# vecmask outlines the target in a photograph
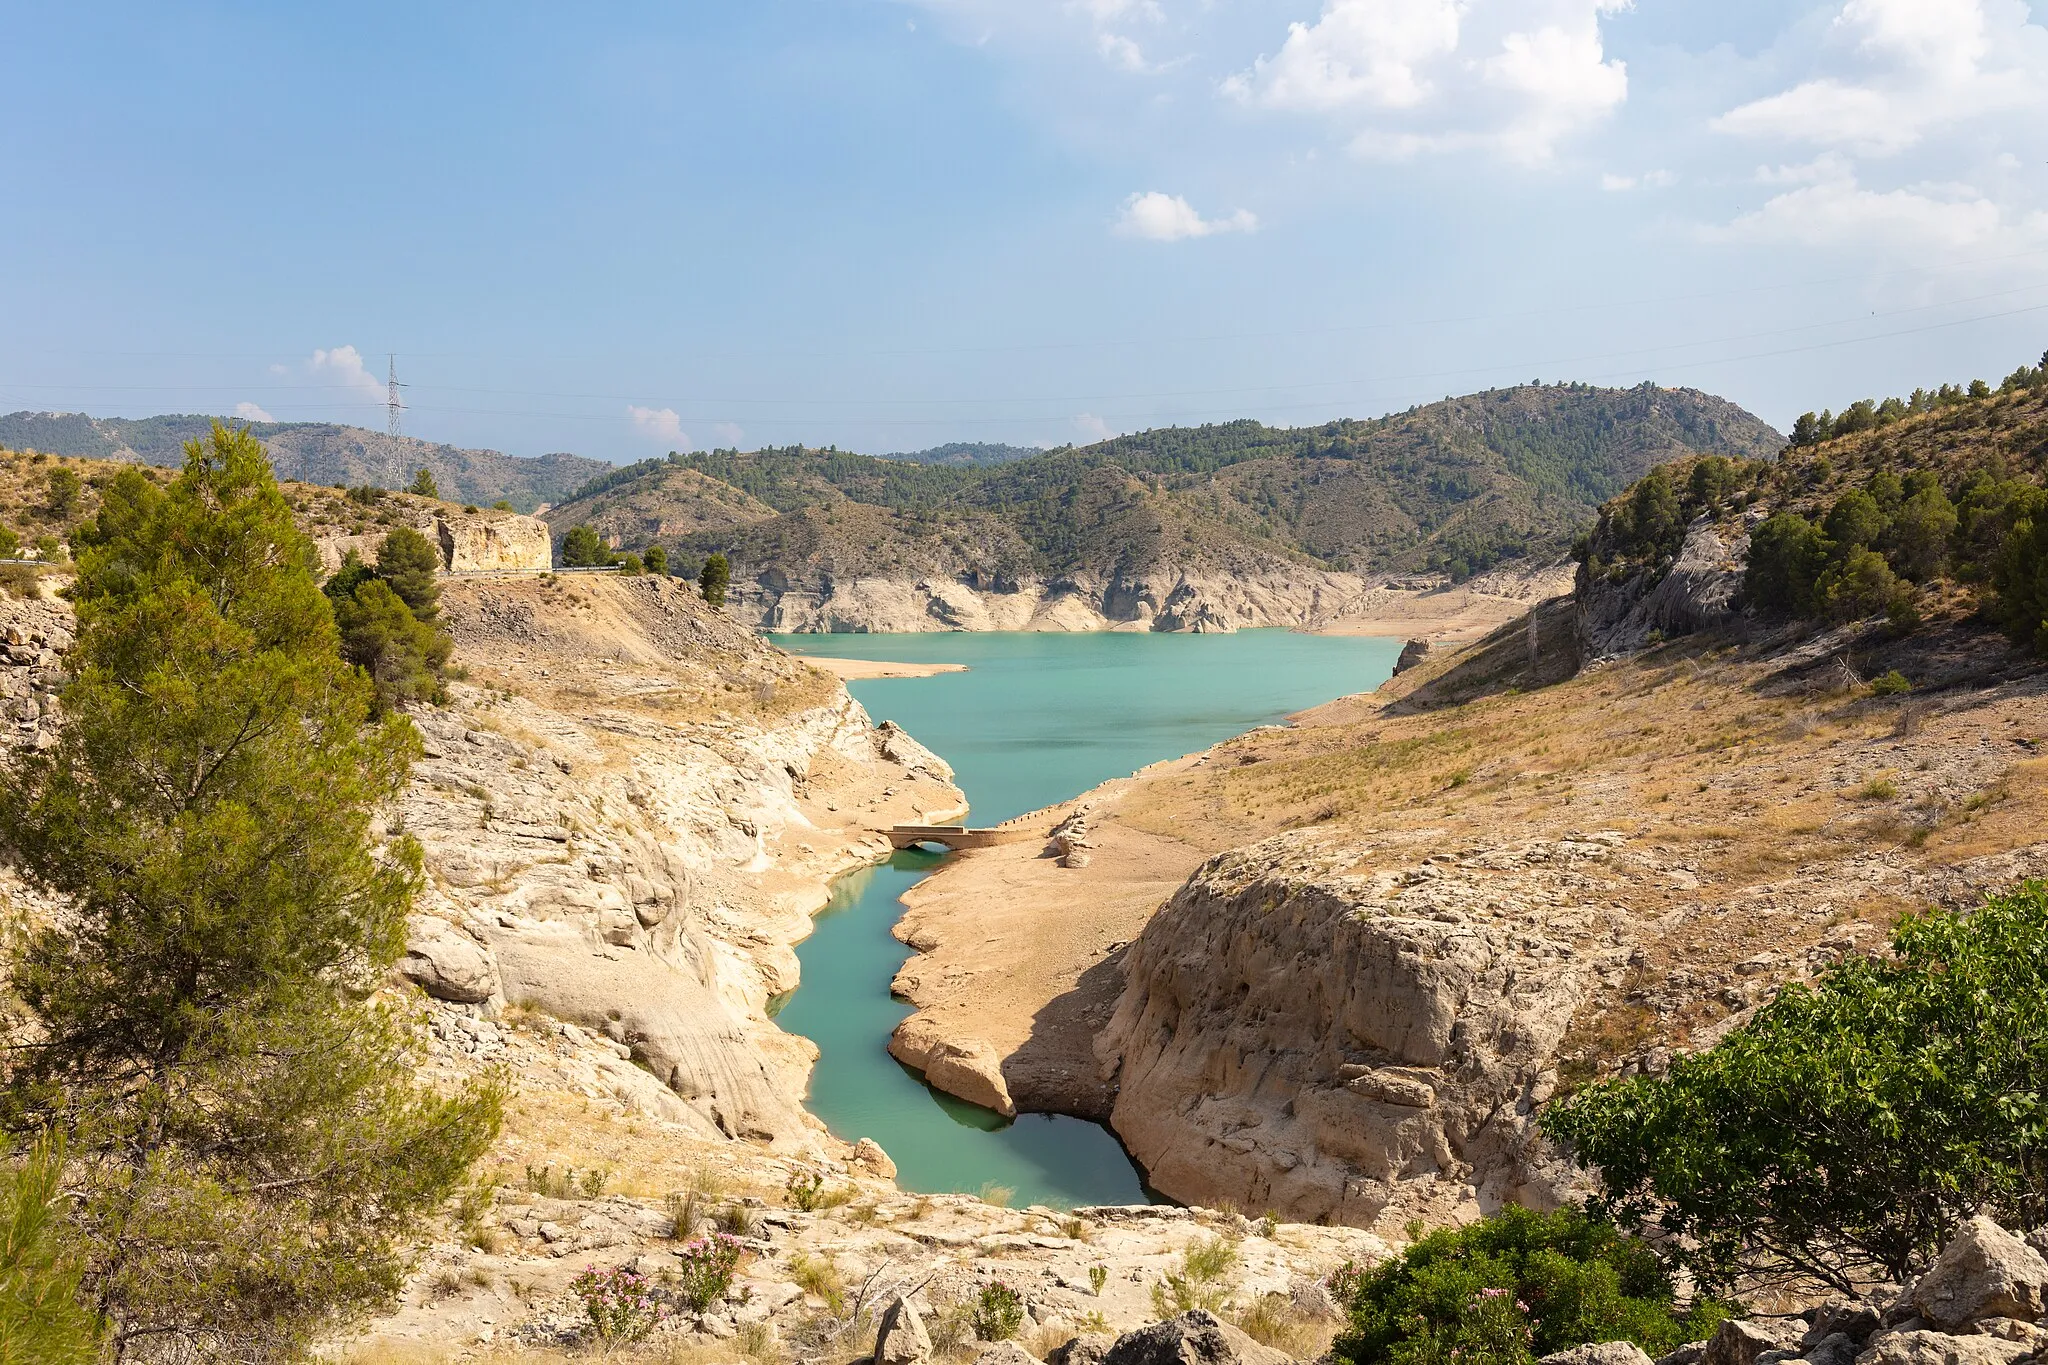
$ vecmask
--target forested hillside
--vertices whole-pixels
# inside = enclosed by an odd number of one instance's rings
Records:
[[[1308,563],[1363,572],[1437,570],[1458,579],[1518,557],[1558,558],[1601,503],[1659,462],[1695,453],[1767,459],[1785,444],[1780,434],[1736,406],[1696,391],[1531,385],[1452,399],[1381,419],[1282,430],[1249,421],[1147,432],[997,463],[917,463],[801,447],[675,455],[601,477],[549,516],[559,531],[602,516],[627,492],[642,505],[635,521],[601,527],[630,549],[659,522],[701,525],[676,537],[680,548],[699,554],[723,550],[746,572],[873,573],[890,566],[964,574],[1107,572],[1161,564]],[[662,512],[662,491],[677,470],[694,471],[770,508],[776,517],[744,518],[737,497],[718,498],[723,527],[694,511]],[[701,503],[706,488],[693,482],[678,494]]]
[[[609,467],[599,460],[562,453],[526,458],[385,434],[358,427],[321,423],[252,423],[247,427],[262,445],[280,477],[314,483],[399,489],[411,485],[419,468],[429,469],[442,496],[481,505],[504,501],[523,513],[559,499]],[[166,415],[139,419],[96,418],[80,414],[21,411],[0,416],[0,447],[106,459],[131,459],[168,468],[182,464],[184,443],[207,437],[217,417],[198,415]]]
[[[2043,367],[2021,367],[1995,391],[1983,383],[1918,391],[1911,398],[1858,403],[1839,417],[1808,414],[1799,421],[1798,440],[1777,462],[1695,458],[1654,470],[1602,509],[1596,528],[1580,547],[1582,592],[1598,616],[1614,617],[1619,603],[1666,601],[1659,629],[1709,623],[1737,609],[1762,622],[1795,620],[1838,626],[1882,617],[1889,633],[1904,636],[1930,617],[1999,626],[2023,647],[2048,655],[2048,356]]]

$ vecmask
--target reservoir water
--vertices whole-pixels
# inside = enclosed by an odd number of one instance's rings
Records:
[[[991,824],[1061,801],[1153,762],[1191,752],[1337,696],[1373,689],[1391,673],[1401,641],[1375,637],[1328,637],[1262,629],[1227,635],[978,633],[774,636],[775,642],[799,654],[967,666],[967,673],[850,682],[848,687],[877,720],[892,719],[952,764],[977,824]],[[1024,1115],[1012,1122],[932,1090],[885,1051],[890,1033],[911,1010],[887,990],[909,950],[891,936],[903,892],[941,863],[942,856],[913,851],[841,879],[810,937],[798,946],[801,980],[776,1017],[784,1028],[812,1039],[821,1049],[807,1104],[842,1139],[871,1137],[896,1161],[900,1186],[917,1192],[976,1191],[992,1185],[1012,1189],[1017,1204],[1143,1203],[1142,1175],[1105,1127],[1063,1116]]]

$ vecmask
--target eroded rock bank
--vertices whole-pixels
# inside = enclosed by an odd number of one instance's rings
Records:
[[[1453,635],[1490,627],[1568,586],[1571,570],[1554,566],[1500,571],[1455,587],[1442,577],[1374,578],[1305,566],[1277,564],[1245,573],[1164,570],[1127,576],[991,579],[976,575],[832,578],[796,582],[778,570],[733,586],[734,611],[766,631],[798,633],[897,633],[939,631],[1063,631],[1142,630],[1208,632],[1264,627],[1344,629],[1353,633],[1400,633],[1420,627]]]
[[[812,1150],[826,1139],[801,1105],[814,1049],[767,1019],[768,1001],[797,984],[795,944],[839,873],[887,853],[877,826],[956,814],[962,805],[945,763],[894,726],[876,726],[839,685],[712,614],[685,589],[663,580],[595,578],[546,582],[449,582],[443,605],[474,681],[456,687],[454,704],[415,717],[427,746],[399,816],[424,847],[432,882],[418,904],[405,973],[432,996],[479,1015],[516,1004],[589,1028],[618,1044],[645,1082],[626,1077],[640,1108],[701,1137],[742,1138],[789,1150]]]

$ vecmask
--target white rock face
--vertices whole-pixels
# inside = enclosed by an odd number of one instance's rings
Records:
[[[548,570],[552,565],[552,545],[548,526],[535,517],[501,513],[489,517],[451,514],[435,518],[433,538],[442,550],[444,568],[451,572],[511,570]]]
[[[534,517],[487,508],[470,514],[448,504],[417,502],[406,499],[388,499],[384,507],[402,524],[411,526],[440,550],[444,572],[515,571],[546,571],[552,567],[552,543],[547,525]],[[315,540],[325,572],[333,572],[351,549],[367,562],[374,563],[378,546],[392,527],[380,524],[359,535],[324,535]]]
[[[1256,627],[1301,625],[1336,618],[1373,587],[1355,575],[1303,567],[1277,569],[1244,577],[1168,571],[1100,582],[1087,576],[1049,580],[1027,578],[995,588],[941,578],[859,578],[831,582],[819,590],[751,582],[733,585],[732,608],[741,618],[768,630],[791,632],[904,632],[962,630],[1098,631],[1112,629],[1207,632]]]
[[[1958,1329],[1983,1319],[2004,1318],[2033,1323],[2041,1318],[2048,1303],[2048,1264],[2034,1248],[1982,1215],[1968,1221],[1913,1287],[1913,1303],[1923,1317],[1940,1328]]]
[[[1571,1176],[1541,1143],[1532,1110],[1554,1084],[1553,1055],[1594,971],[1612,955],[1619,930],[1577,903],[1617,838],[1546,841],[1492,856],[1495,867],[1348,874],[1358,850],[1322,846],[1313,833],[1286,834],[1212,859],[1160,910],[1128,952],[1125,986],[1096,1054],[1118,1089],[1111,1124],[1162,1191],[1189,1202],[1280,1209],[1300,1220],[1397,1227],[1411,1217],[1458,1221],[1505,1202],[1552,1205]]]

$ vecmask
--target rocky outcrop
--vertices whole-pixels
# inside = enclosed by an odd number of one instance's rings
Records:
[[[441,551],[443,572],[546,571],[552,567],[552,544],[546,524],[534,517],[493,509],[471,511],[421,498],[393,496],[384,499],[381,515],[390,518],[358,533],[347,532],[318,534],[315,538],[324,571],[333,572],[351,549],[372,564],[384,536],[396,525],[412,526]]]
[[[1429,656],[1430,642],[1425,638],[1411,638],[1406,640],[1393,668],[1393,672],[1396,676],[1421,663]]]
[[[435,999],[478,1005],[501,997],[498,967],[487,946],[445,919],[417,914],[408,920],[407,951],[398,966],[398,972]]]
[[[1594,975],[1626,961],[1623,913],[1598,905],[1609,890],[1603,867],[1623,841],[1613,834],[1541,841],[1399,870],[1357,871],[1359,849],[1298,832],[1212,858],[1151,921],[1127,953],[1123,991],[1096,1054],[1118,1088],[1111,1123],[1161,1191],[1192,1202],[1279,1209],[1298,1219],[1397,1227],[1413,1216],[1453,1222],[1507,1202],[1552,1205],[1572,1177],[1540,1141],[1533,1112],[1555,1087],[1555,1052]]]
[[[937,1089],[1007,1117],[1014,1117],[1017,1111],[1002,1072],[1000,1053],[990,1044],[980,1039],[946,1039],[929,1027],[923,1027],[914,1015],[892,1033],[888,1051],[901,1062],[922,1072],[927,1082]]]
[[[442,551],[444,568],[450,572],[521,570],[548,570],[552,565],[552,546],[547,525],[534,517],[513,514],[463,515],[450,513],[434,518],[434,538]]]
[[[1671,638],[1729,624],[1735,617],[1734,603],[1741,589],[1748,544],[1746,533],[1727,541],[1708,518],[1702,517],[1690,527],[1675,558],[1662,571],[1642,570],[1621,581],[1596,580],[1582,567],[1577,588],[1580,633],[1585,657],[1589,660],[1632,652],[1643,648],[1653,636]]]
[[[1960,1330],[1979,1320],[1997,1318],[2037,1321],[2048,1311],[2048,1262],[2027,1242],[1997,1226],[1988,1216],[1970,1219],[1913,1286],[1911,1301],[1923,1319],[1945,1330]]]
[[[1264,1346],[1205,1310],[1197,1309],[1122,1335],[1103,1357],[1103,1365],[1291,1365],[1290,1358],[1283,1352]]]

